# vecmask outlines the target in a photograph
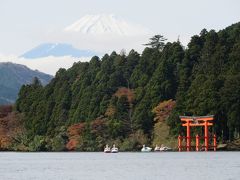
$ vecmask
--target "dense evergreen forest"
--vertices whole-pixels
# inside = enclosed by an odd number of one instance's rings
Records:
[[[15,140],[23,150],[51,150],[55,151],[64,150],[101,151],[106,143],[117,143],[122,150],[139,149],[143,143],[152,144],[157,130],[156,125],[159,121],[165,121],[169,129],[169,137],[176,137],[182,130],[179,115],[214,115],[215,123],[212,131],[217,134],[219,142],[230,140],[239,137],[240,129],[240,22],[218,32],[204,29],[199,34],[192,37],[187,47],[183,47],[180,42],[166,42],[163,36],[157,35],[150,39],[141,55],[132,49],[127,55],[123,50],[120,54],[113,52],[102,57],[93,57],[90,62],[77,62],[69,69],[59,69],[55,77],[47,86],[43,87],[38,79],[34,79],[34,84],[22,86],[14,109],[20,114],[24,126]]]

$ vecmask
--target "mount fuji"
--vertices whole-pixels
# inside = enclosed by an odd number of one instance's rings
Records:
[[[44,43],[46,44],[42,44],[34,48],[20,56],[21,57],[28,59],[32,59],[46,57],[50,56],[59,57],[66,56],[77,57],[91,57],[99,54],[95,52],[88,50],[80,50],[75,48],[71,45],[70,44],[56,43]]]
[[[63,30],[66,32],[76,32],[89,35],[110,35],[127,36],[131,36],[146,35],[151,34],[151,31],[148,29],[139,25],[128,22],[121,18],[114,15],[101,14],[99,15],[86,15],[74,23],[68,26]]]
[[[50,41],[66,42],[70,44],[63,43],[44,43],[28,51],[20,56],[21,57],[27,59],[32,59],[48,57],[62,57],[67,56],[75,58],[86,57],[91,57],[96,55],[101,56],[103,53],[121,49],[128,49],[136,47],[142,44],[143,40],[152,33],[150,30],[140,25],[128,22],[121,18],[114,15],[104,14],[98,15],[86,15],[74,23],[64,28],[60,33],[55,33],[57,38],[54,38]],[[71,44],[74,44],[77,48],[73,47]]]

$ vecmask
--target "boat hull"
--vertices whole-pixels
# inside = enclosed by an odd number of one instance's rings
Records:
[[[105,151],[103,152],[105,153],[110,153],[112,152],[107,150]]]
[[[111,153],[118,153],[118,151],[111,151]]]
[[[140,152],[151,152],[152,148],[144,148],[140,150],[142,151]]]

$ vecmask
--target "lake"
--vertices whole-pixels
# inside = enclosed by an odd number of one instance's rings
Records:
[[[129,153],[107,154],[99,152],[97,153],[70,152],[56,153],[27,153],[5,152],[0,152],[0,180],[13,180],[17,179],[26,180],[30,179],[35,180],[41,179],[42,180],[126,180],[187,180],[189,179],[194,180],[234,180],[240,179],[240,152],[169,152],[147,153]]]

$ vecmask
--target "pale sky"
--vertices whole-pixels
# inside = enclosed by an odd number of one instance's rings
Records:
[[[188,41],[191,36],[200,32],[204,28],[218,30],[237,22],[240,21],[240,0],[117,0],[33,0],[0,0],[0,53],[5,54],[20,54],[43,42],[47,41],[47,33],[60,30],[87,14],[112,13],[131,21],[142,25],[159,34],[162,34],[170,40],[175,40],[180,34],[180,40],[184,41]]]
[[[114,14],[132,22],[139,24],[151,30],[156,34],[162,34],[170,41],[177,40],[178,36],[185,46],[192,36],[198,34],[203,28],[219,30],[224,28],[232,24],[240,21],[240,0],[117,0],[31,0],[0,0],[0,55],[20,55],[38,45],[45,42],[52,42],[51,33],[61,31],[67,26],[71,24],[87,14]]]

